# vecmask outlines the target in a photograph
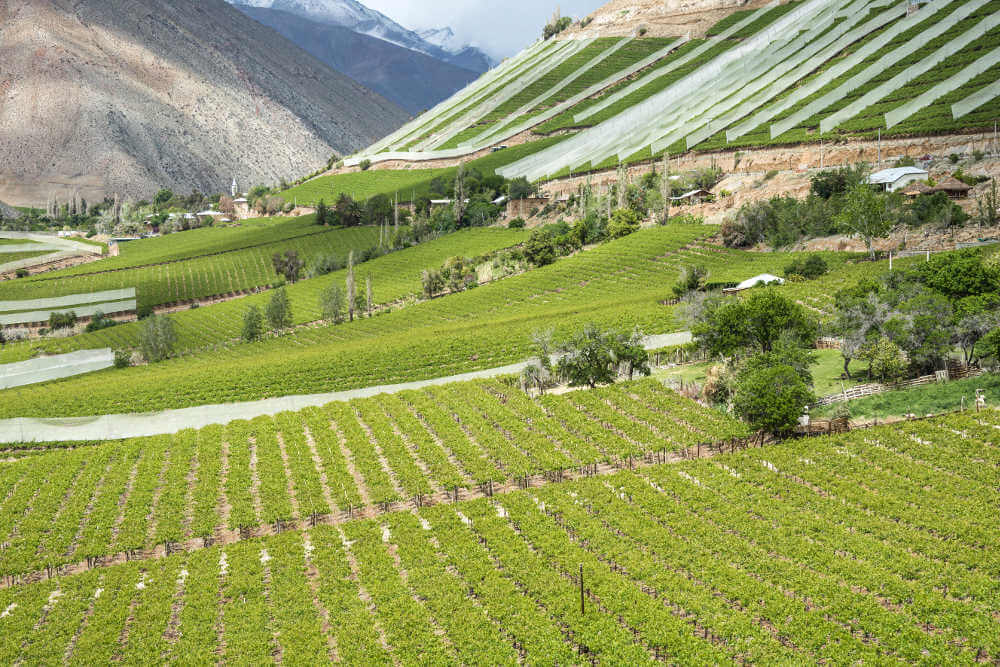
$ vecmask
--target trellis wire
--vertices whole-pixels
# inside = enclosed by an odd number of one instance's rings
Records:
[[[947,31],[957,22],[976,10],[970,5],[964,5],[916,38],[884,55],[877,61],[836,88],[810,103],[788,117],[771,125],[771,139],[778,137],[829,106],[840,100],[915,50],[915,44],[926,37],[932,39]],[[896,37],[928,19],[933,14],[950,4],[953,0],[937,0],[926,5],[920,11],[905,18],[890,28],[878,40],[872,40],[842,62],[804,86],[781,102],[775,111],[776,115],[818,91],[828,83],[862,63]],[[990,0],[973,0],[972,4],[981,5]]]
[[[891,128],[925,107],[930,105],[940,98],[962,86],[981,74],[1000,64],[1000,48],[997,48],[946,80],[939,83],[910,102],[886,114],[886,127]]]
[[[827,132],[844,122],[903,86],[977,40],[993,29],[1000,25],[1000,14],[992,14],[982,20],[975,26],[938,49],[934,53],[918,62],[866,94],[859,99],[821,121],[820,128],[823,133]],[[921,45],[927,42],[921,39]]]
[[[57,297],[43,298],[28,300],[0,301],[0,313],[5,313],[13,311],[52,309],[82,304],[89,304],[136,299],[136,288],[121,289],[90,293],[76,294]]]

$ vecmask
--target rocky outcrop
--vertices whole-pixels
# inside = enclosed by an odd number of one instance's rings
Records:
[[[709,28],[735,11],[757,9],[766,5],[771,0],[611,0],[589,15],[589,21],[585,27],[576,26],[560,34],[560,38],[581,38],[627,36],[643,30],[646,37],[683,37],[700,38],[705,36]]]
[[[205,192],[227,190],[234,175],[244,185],[300,176],[324,165],[333,153],[346,154],[371,143],[403,122],[407,116],[399,107],[324,65],[270,29],[250,19],[221,0],[0,0],[0,185],[0,198],[18,204],[42,204],[55,195],[64,200],[76,194],[91,200],[118,193],[129,198],[145,198],[162,186],[183,192],[196,189]]]
[[[0,201],[0,219],[15,219],[20,218],[22,214],[18,211],[12,207],[6,204],[2,201]]]

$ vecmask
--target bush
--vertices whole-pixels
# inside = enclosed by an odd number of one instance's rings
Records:
[[[117,322],[107,317],[101,312],[97,312],[91,319],[84,331],[88,333],[97,331],[115,326]]]
[[[524,255],[526,260],[537,267],[545,266],[554,262],[557,256],[556,246],[554,240],[551,235],[541,230],[535,230],[524,245]]]
[[[320,294],[320,309],[324,320],[330,323],[339,324],[345,320],[346,298],[340,287],[336,285],[331,285]]]
[[[114,367],[117,369],[121,369],[130,367],[132,362],[132,355],[131,351],[124,349],[119,349],[114,351]]]
[[[169,317],[162,315],[153,315],[144,320],[139,336],[140,350],[147,362],[154,363],[167,359],[173,355],[177,340],[173,321]]]
[[[826,261],[821,255],[812,254],[804,258],[798,258],[786,267],[784,272],[786,277],[798,276],[807,279],[814,279],[826,274],[828,271],[828,266]]]
[[[317,257],[309,271],[309,276],[313,278],[329,274],[344,268],[344,263],[341,258],[334,254],[328,254]]]
[[[524,229],[526,225],[525,219],[519,217],[512,220],[508,223],[508,229]]]
[[[25,278],[29,276],[29,272],[28,270],[24,268],[19,268],[21,269],[17,269],[15,274],[17,279],[18,278]]]
[[[363,159],[359,164],[360,169],[363,171],[369,170],[372,165],[371,159]]]
[[[953,165],[958,163],[960,161],[960,157],[958,154],[952,153],[951,155],[950,153],[949,158],[948,158]]]
[[[613,239],[621,238],[631,234],[639,230],[640,226],[640,221],[638,215],[632,209],[618,209],[613,212],[609,223],[607,229],[609,236]]]
[[[150,305],[140,305],[137,310],[137,318],[140,320],[144,320],[154,315],[154,308]]]
[[[887,382],[899,379],[905,372],[907,365],[907,359],[900,347],[887,338],[883,337],[863,349],[859,358],[869,362],[869,371],[870,377],[881,382]]]

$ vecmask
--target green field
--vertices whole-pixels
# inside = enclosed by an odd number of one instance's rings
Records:
[[[637,428],[668,434],[667,452],[695,432],[660,411],[680,409],[684,401],[643,382],[612,392],[502,404],[495,384],[376,399],[166,437],[40,455],[0,468],[8,509],[28,507],[3,558],[4,573],[41,566],[47,554],[59,554],[56,564],[90,555],[94,570],[0,589],[0,659],[6,664],[160,663],[199,655],[227,663],[322,662],[335,659],[351,664],[634,664],[977,663],[1000,654],[1000,586],[996,578],[995,489],[1000,458],[994,442],[998,413],[953,416],[833,437],[787,442],[701,460],[640,467],[523,490],[504,489],[492,498],[440,500],[430,507],[401,506],[352,520],[344,507],[435,487],[462,474],[467,460],[499,465],[499,456],[553,455],[549,430],[564,410],[580,420],[558,427],[560,449],[583,461],[604,446],[634,445],[602,424],[595,405]],[[150,545],[223,534],[243,522],[256,526],[231,545],[191,541],[188,552],[147,560]],[[495,431],[493,424],[532,436],[496,455],[479,437]],[[105,567],[103,557],[127,549],[137,560]],[[335,513],[337,524],[309,527],[312,512]],[[688,407],[684,420],[700,415],[725,428],[725,419]],[[9,510],[0,519],[5,534],[12,529]],[[292,529],[274,534],[282,521]]]
[[[42,256],[52,254],[53,251],[44,250],[46,251],[32,251],[8,253],[0,253],[0,265],[17,262],[23,260]]]
[[[356,270],[362,291],[369,276],[372,282],[375,305],[393,304],[414,297],[421,292],[421,273],[423,269],[438,267],[454,256],[474,257],[518,244],[528,236],[523,231],[489,228],[478,228],[458,232],[360,264]],[[271,294],[263,293],[171,314],[178,333],[178,351],[188,353],[237,342],[241,333],[244,313],[252,305],[265,309]],[[113,328],[67,338],[8,346],[0,355],[0,363],[25,359],[40,351],[50,354],[58,354],[83,349],[137,347],[140,323],[126,323]],[[303,280],[287,286],[295,326],[318,321],[322,316],[319,305],[319,294],[332,284],[344,286],[347,270],[341,270],[321,277]]]
[[[532,333],[550,328],[560,336],[568,336],[588,322],[619,328],[639,327],[649,335],[681,330],[686,326],[677,307],[661,306],[683,267],[697,262],[711,267],[711,280],[735,281],[767,271],[780,272],[793,254],[728,251],[698,242],[715,228],[690,225],[674,225],[646,230],[541,268],[469,291],[424,302],[345,325],[310,327],[261,343],[224,346],[154,365],[122,370],[110,370],[77,378],[1,392],[0,417],[98,414],[140,411],[296,394],[324,392],[438,377],[522,361],[530,354]],[[833,296],[839,288],[885,271],[888,263],[850,263],[852,256],[830,253],[831,273],[819,280],[785,286],[791,296],[820,312],[832,312]],[[209,331],[216,325],[201,319],[213,311],[198,308],[198,321]],[[232,316],[226,317],[231,332],[238,325]]]
[[[282,229],[273,234],[278,240],[268,241],[266,232],[263,244],[251,243],[251,238],[226,234],[222,243],[204,247],[226,247],[229,241],[236,241],[234,249],[183,259],[184,254],[197,252],[183,236],[192,232],[168,235],[138,248],[135,258],[130,260],[128,250],[122,256],[61,271],[42,274],[30,279],[0,284],[0,300],[24,300],[135,287],[140,306],[152,306],[249,290],[274,284],[278,278],[271,261],[273,253],[295,250],[308,265],[318,257],[332,254],[345,261],[349,250],[364,250],[378,245],[379,230],[374,227],[335,229],[310,225],[310,217],[291,223],[293,233]],[[137,262],[141,266],[108,270],[102,268],[107,260],[109,267]],[[149,263],[151,259],[168,256],[176,252],[180,258]],[[205,240],[209,235],[200,233],[199,238]]]

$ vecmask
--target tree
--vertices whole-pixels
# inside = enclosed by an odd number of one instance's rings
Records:
[[[941,295],[929,290],[923,290],[911,298],[901,303],[892,318],[887,321],[883,328],[886,336],[902,348],[906,353],[916,371],[931,372],[943,367],[952,348],[953,328],[953,308],[947,299]]]
[[[900,378],[905,371],[907,364],[906,357],[901,348],[892,341],[885,337],[881,337],[876,341],[863,349],[860,358],[869,362],[869,377],[880,382],[894,381]]]
[[[330,323],[339,324],[345,320],[345,301],[344,292],[336,285],[331,285],[320,293],[320,309],[324,320]]]
[[[177,339],[173,321],[165,315],[153,315],[143,321],[139,337],[139,345],[142,356],[150,363],[160,362],[172,356],[176,345]]]
[[[681,275],[677,282],[672,289],[674,296],[679,299],[683,297],[688,293],[700,290],[703,286],[705,279],[708,275],[708,270],[702,265],[695,265],[682,268]]]
[[[633,209],[619,208],[613,212],[607,229],[609,236],[614,239],[623,237],[631,234],[639,230],[640,226],[639,217]]]
[[[610,342],[612,361],[617,368],[623,368],[630,382],[636,374],[647,377],[652,373],[649,364],[649,354],[644,345],[642,333],[637,329],[628,334],[621,333],[611,337]]]
[[[794,428],[808,404],[815,400],[812,392],[793,367],[785,365],[766,367],[745,374],[738,380],[733,402],[736,414],[757,430],[775,433],[786,432]]]
[[[454,213],[455,221],[458,227],[462,227],[466,209],[466,174],[464,164],[460,163],[457,169],[454,187]]]
[[[861,236],[871,257],[875,258],[874,245],[874,239],[885,237],[893,227],[893,218],[886,197],[865,183],[860,183],[852,187],[846,193],[843,207],[835,219],[840,226]]]
[[[559,359],[556,366],[558,374],[569,381],[571,387],[588,386],[593,389],[599,384],[609,384],[615,381],[615,366],[609,338],[594,325],[587,325],[581,333],[571,339],[560,348],[562,355]]]
[[[1000,326],[983,337],[981,343],[982,353],[984,357],[991,358],[995,363],[1000,364]]]
[[[263,336],[263,317],[260,310],[256,305],[252,305],[247,310],[244,315],[241,338],[243,342],[255,342],[261,340]]]
[[[783,338],[792,343],[802,346],[812,346],[818,333],[818,324],[805,308],[785,297],[772,288],[754,290],[745,298],[733,301],[718,299],[708,303],[692,330],[696,343],[712,356],[721,357],[736,355],[748,350],[770,352],[778,340]]]
[[[154,207],[159,210],[166,206],[174,197],[174,193],[168,189],[162,189],[154,195],[153,203]]]
[[[316,207],[315,220],[316,224],[325,226],[329,224],[330,220],[330,212],[324,200],[321,198]]]
[[[986,263],[977,249],[968,249],[937,255],[928,262],[917,266],[916,273],[923,284],[953,300],[1000,291],[1000,271],[995,270]]]
[[[354,322],[356,298],[356,287],[354,271],[354,253],[352,249],[348,256],[348,264],[346,280],[347,301],[349,321]]]
[[[806,279],[815,279],[827,273],[828,269],[827,263],[821,255],[815,254],[811,254],[806,257],[801,257],[794,260],[787,266],[784,271],[786,278],[796,276]]]
[[[266,308],[266,316],[268,323],[272,330],[279,331],[291,327],[293,320],[291,308],[285,287],[281,287],[273,292],[270,300]]]
[[[532,197],[536,191],[535,187],[523,176],[512,179],[508,185],[508,196],[510,200],[520,200]]]
[[[368,316],[371,317],[373,313],[374,307],[372,277],[370,272],[366,279],[366,308]]]
[[[985,226],[989,227],[996,226],[1000,220],[1000,194],[999,196],[995,177],[991,181],[990,189],[981,196],[977,197],[977,223],[981,226]]]
[[[299,258],[297,251],[293,250],[289,250],[283,255],[276,253],[272,256],[272,263],[276,273],[283,276],[288,282],[293,283],[299,279],[301,271],[304,265],[304,261]]]

